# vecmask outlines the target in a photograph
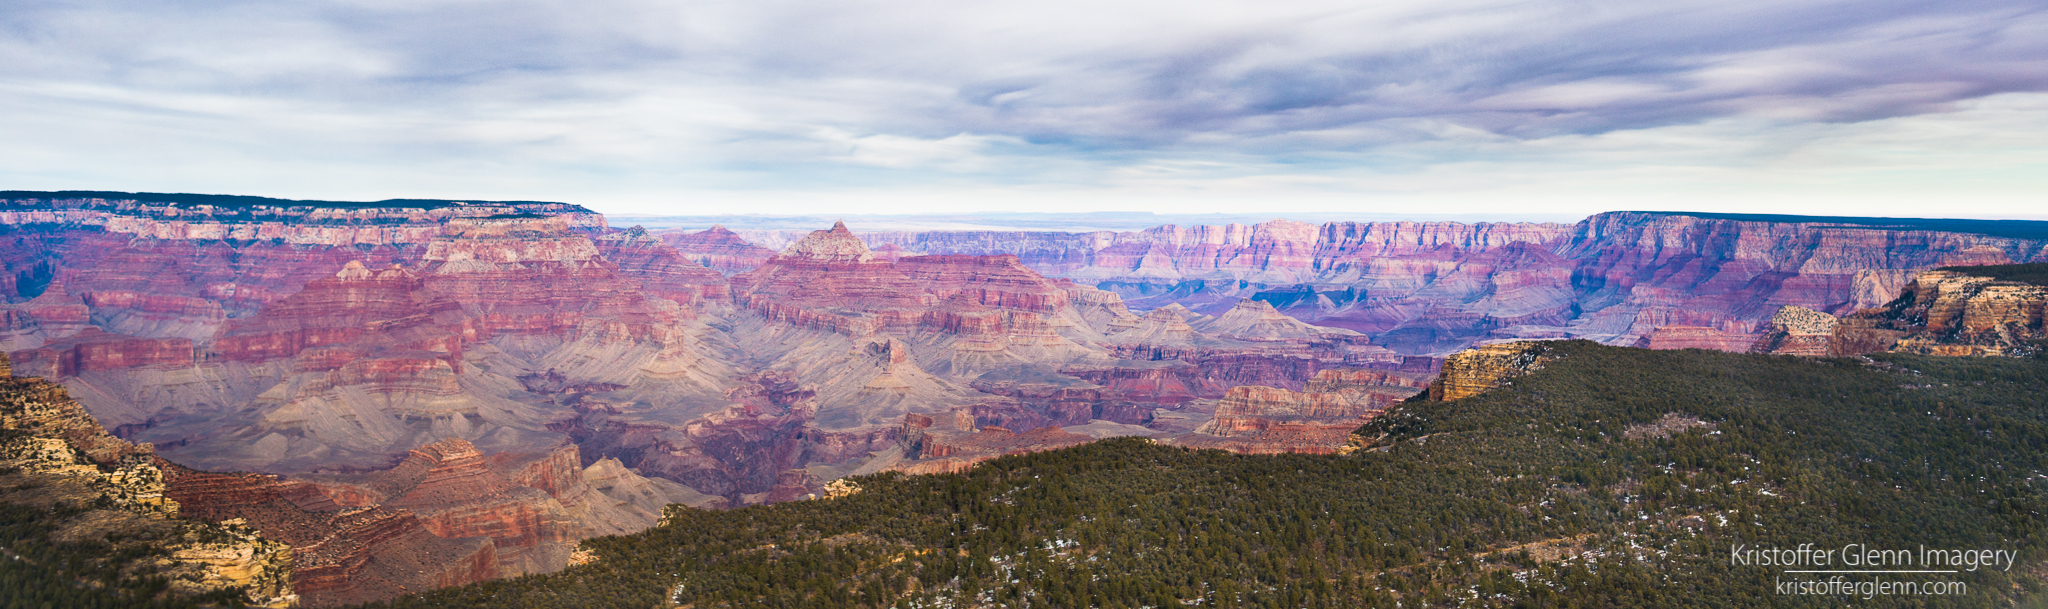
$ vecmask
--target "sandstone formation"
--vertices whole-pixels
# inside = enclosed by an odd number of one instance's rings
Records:
[[[686,284],[667,271],[692,268],[685,262],[654,264],[664,246],[630,237],[611,242],[623,252],[656,252],[638,259],[667,288],[651,291],[603,257],[599,247],[562,217],[486,216],[455,219],[426,245],[418,265],[374,267],[352,260],[255,314],[222,324],[202,349],[206,359],[180,370],[140,371],[79,379],[89,402],[105,402],[101,413],[134,437],[157,442],[171,458],[209,468],[288,472],[338,466],[366,467],[389,462],[390,455],[449,436],[482,439],[492,451],[541,449],[556,445],[566,437],[548,428],[552,416],[515,379],[535,369],[554,369],[619,385],[645,378],[646,389],[687,399],[717,392],[689,335],[702,330],[676,299],[696,301],[698,290],[722,285],[723,278],[695,276],[711,283]]]
[[[1940,270],[1921,273],[1895,299],[1885,305],[1848,315],[1834,329],[1829,349],[1832,354],[1844,355],[1884,351],[1953,356],[2025,355],[2038,352],[2048,340],[2048,331],[2044,331],[2044,309],[2048,309],[2048,287],[1969,274],[1966,266],[1959,270]]]
[[[86,508],[80,515],[60,518],[49,534],[55,543],[105,540],[119,551],[87,560],[114,560],[118,571],[129,577],[164,577],[172,594],[191,595],[241,588],[252,606],[287,607],[297,600],[292,583],[293,555],[289,547],[236,522],[219,523],[181,516],[181,504],[168,493],[164,469],[146,446],[137,446],[109,435],[62,387],[41,379],[8,377],[8,360],[0,354],[0,457],[0,502],[33,506],[46,510],[60,506]],[[29,553],[15,559],[24,561],[57,560]]]
[[[1692,348],[1725,351],[1741,351],[1755,344],[1758,338],[1755,334],[1730,332],[1711,327],[1668,325],[1656,328],[1648,335],[1638,340],[1636,346],[1652,349],[1683,349]]]
[[[721,225],[715,225],[709,229],[692,233],[665,231],[658,236],[665,243],[673,247],[687,259],[726,275],[730,275],[751,270],[775,255],[775,251],[749,242]]]
[[[626,230],[597,237],[595,243],[603,258],[618,265],[621,273],[640,282],[647,294],[672,300],[686,306],[702,301],[724,301],[729,299],[729,288],[724,275],[696,261],[651,235],[641,227],[635,226]]]
[[[70,377],[96,370],[113,370],[141,367],[178,368],[191,366],[194,361],[193,340],[181,338],[145,338],[108,333],[96,327],[88,327],[76,333],[44,342],[40,347],[15,351],[14,356],[19,358],[22,374],[52,378]]]
[[[1440,376],[1428,386],[1429,399],[1439,401],[1454,400],[1473,396],[1509,383],[1515,378],[1541,369],[1544,363],[1551,358],[1550,349],[1541,341],[1522,341],[1490,344],[1462,351],[1445,359]]]
[[[1216,448],[1251,454],[1294,452],[1333,454],[1343,447],[1353,431],[1390,406],[1422,392],[1427,385],[1426,375],[1365,369],[1333,369],[1320,371],[1301,393],[1273,387],[1241,386],[1232,388],[1220,402],[1213,419],[1190,434],[1171,439],[1173,444],[1195,448]]]
[[[197,518],[242,523],[269,538],[290,544],[292,552],[292,577],[303,606],[325,606],[365,602],[393,597],[404,592],[484,581],[500,575],[491,539],[482,536],[449,540],[433,534],[411,511],[372,506],[360,507],[339,505],[318,486],[261,474],[222,474],[192,470],[164,462],[170,493]]]
[[[637,531],[652,525],[668,503],[707,504],[706,498],[674,483],[643,478],[607,460],[589,468],[581,467],[574,445],[542,453],[501,453],[487,458],[465,441],[450,438],[415,450],[391,469],[354,474],[307,475],[288,479],[266,474],[201,472],[162,462],[169,484],[167,494],[198,518],[243,522],[268,538],[289,543],[294,548],[298,592],[309,607],[386,599],[407,592],[476,582],[499,577],[563,569],[576,540],[597,535]]]
[[[1838,323],[1836,316],[1796,306],[1785,306],[1772,316],[1766,332],[1749,348],[1749,352],[1811,356],[1827,356],[1830,352],[1829,346]]]

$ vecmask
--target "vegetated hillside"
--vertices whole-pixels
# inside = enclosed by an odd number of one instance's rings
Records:
[[[1413,401],[1362,429],[1372,448],[1347,456],[1248,456],[1165,447],[1127,438],[987,462],[962,475],[854,477],[862,491],[849,496],[719,512],[673,507],[666,525],[638,534],[585,541],[601,560],[556,574],[490,582],[399,599],[389,606],[624,607],[1162,607],[1193,601],[1216,607],[1443,606],[1745,606],[1840,600],[1774,596],[1775,568],[1729,565],[1731,545],[1912,548],[1979,548],[2020,551],[2020,568],[1960,574],[1969,594],[1944,597],[1878,596],[1871,605],[2001,606],[2041,595],[2048,458],[2048,360],[1878,355],[1866,360],[1639,350],[1563,341],[1546,369],[1478,397],[1445,402]]]
[[[1943,267],[1937,270],[1961,272],[1977,276],[1987,276],[1997,280],[2022,282],[2035,285],[2048,286],[2048,263],[2031,263],[2025,264],[1965,266]]]
[[[191,608],[205,606],[243,606],[242,590],[222,590],[199,596],[175,596],[167,593],[171,580],[146,568],[150,563],[170,555],[169,546],[187,542],[166,526],[117,528],[99,539],[59,540],[64,532],[103,524],[94,520],[105,520],[104,506],[60,504],[49,508],[0,501],[0,608],[65,608],[88,609]],[[14,430],[4,430],[0,436],[15,434]]]

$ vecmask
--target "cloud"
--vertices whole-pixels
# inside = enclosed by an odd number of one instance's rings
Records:
[[[309,197],[476,196],[476,190],[618,204],[702,197],[872,200],[1045,197],[1173,206],[1184,200],[1339,202],[1396,193],[1468,193],[1529,197],[1606,196],[1605,205],[1631,201],[1597,185],[1712,175],[1719,183],[1804,192],[1814,174],[1848,192],[1883,168],[1958,188],[2041,187],[2048,178],[1982,180],[1964,159],[2009,166],[1978,153],[2002,129],[2040,129],[2029,95],[2048,90],[2048,8],[1999,1],[1679,0],[1671,2],[1325,1],[924,2],[861,0],[827,3],[762,0],[331,0],[306,2],[18,0],[0,18],[0,179],[13,188],[177,189]],[[1899,132],[1886,155],[1831,148],[1915,120],[1948,128]],[[1948,169],[1936,174],[1900,165],[1901,157]],[[2003,158],[2041,160],[2023,147]]]

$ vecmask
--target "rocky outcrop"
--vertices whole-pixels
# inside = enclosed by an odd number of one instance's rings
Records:
[[[1428,386],[1429,399],[1439,401],[1455,400],[1473,396],[1509,383],[1515,378],[1541,369],[1543,364],[1554,357],[1544,341],[1521,341],[1486,345],[1459,352],[1445,359],[1440,376]]]
[[[1765,333],[1749,348],[1748,352],[1810,356],[1825,356],[1830,354],[1830,344],[1839,321],[1835,316],[1798,306],[1785,306],[1773,315]]]
[[[453,539],[483,537],[491,539],[498,565],[495,573],[505,576],[556,571],[565,566],[575,540],[587,536],[557,499],[543,490],[516,484],[490,467],[487,458],[467,441],[448,438],[415,450],[394,468],[354,479],[356,483],[374,489],[383,496],[380,506],[411,511],[434,536]]]
[[[290,547],[235,521],[221,522],[185,517],[166,482],[165,470],[147,446],[136,446],[106,434],[95,420],[59,386],[40,379],[0,376],[0,502],[34,506],[46,511],[61,506],[79,510],[62,512],[43,523],[53,543],[101,543],[108,551],[87,561],[115,561],[114,570],[132,578],[165,577],[171,595],[194,595],[241,589],[250,605],[284,607],[297,601],[293,586],[293,555]],[[57,560],[29,553],[14,558],[27,561]],[[0,355],[0,371],[7,368],[5,355]]]
[[[672,482],[646,479],[608,459],[584,468],[573,444],[542,453],[502,453],[485,457],[471,444],[453,438],[420,447],[389,469],[357,474],[310,475],[291,480],[267,474],[201,472],[165,463],[171,497],[197,518],[241,521],[269,538],[286,541],[296,549],[298,591],[311,606],[377,601],[404,593],[564,568],[576,540],[597,535],[635,532],[653,525],[668,503],[708,504],[707,498]]]
[[[1755,334],[1724,331],[1718,328],[1694,326],[1669,325],[1659,327],[1638,341],[1636,346],[1652,349],[1686,349],[1691,348],[1724,351],[1741,351],[1755,344],[1759,338]]]
[[[891,469],[913,474],[958,472],[967,470],[977,463],[1002,456],[1058,449],[1093,442],[1094,437],[1068,432],[1056,427],[1043,427],[1021,433],[999,426],[976,426],[964,418],[935,418],[910,414],[904,422],[901,446],[905,457],[914,461],[898,465]]]
[[[2039,351],[2048,340],[2048,332],[2044,332],[2044,309],[2048,309],[2048,287],[2017,281],[2007,281],[1969,273],[1967,266],[1951,270],[1937,270],[1919,274],[1896,299],[1880,307],[1860,311],[1843,319],[1834,329],[1829,352],[1843,355],[1884,351],[1953,356],[2027,355]]]
[[[695,261],[651,235],[641,227],[635,226],[626,230],[597,237],[595,243],[603,258],[617,264],[621,273],[640,282],[647,294],[675,301],[687,307],[701,301],[725,301],[730,299],[730,289],[724,275]]]
[[[720,225],[714,225],[710,229],[692,233],[676,231],[665,231],[659,234],[660,239],[674,248],[686,259],[715,270],[728,276],[754,269],[775,255],[776,251],[750,243],[737,234]]]
[[[1345,445],[1351,432],[1388,407],[1421,392],[1427,383],[1426,375],[1366,369],[1333,369],[1320,371],[1302,392],[1270,387],[1252,386],[1233,387],[1220,401],[1212,420],[1186,435],[1173,438],[1172,444],[1197,448],[1215,448],[1254,454],[1297,453],[1333,454]]]
[[[182,338],[145,338],[108,333],[96,327],[88,327],[80,332],[46,342],[39,348],[16,351],[11,355],[19,359],[23,374],[55,378],[69,377],[92,371],[145,367],[172,368],[190,367],[194,362],[193,340]]]
[[[293,579],[304,606],[322,606],[366,602],[394,597],[405,592],[478,582],[499,576],[493,546],[489,538],[445,539],[435,535],[409,510],[337,504],[320,486],[262,474],[201,472],[163,462],[171,495],[195,517],[241,523],[268,537],[292,545]]]

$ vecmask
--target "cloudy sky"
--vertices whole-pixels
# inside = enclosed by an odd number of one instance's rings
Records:
[[[2048,5],[2038,0],[1252,1],[495,0],[8,0],[0,11],[0,189],[81,189],[223,193],[348,200],[412,197],[563,200],[614,213],[880,213],[1132,210],[1167,212],[1337,211],[1369,213],[1578,214],[1617,209],[1676,209],[1828,214],[2048,218]]]

